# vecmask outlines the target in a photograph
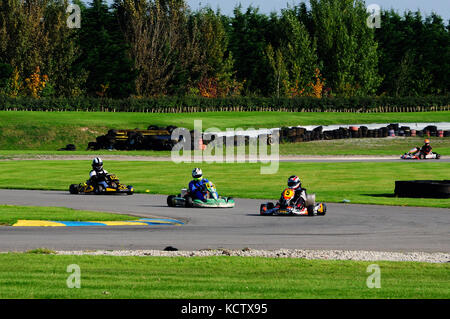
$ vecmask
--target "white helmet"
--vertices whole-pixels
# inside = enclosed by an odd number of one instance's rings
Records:
[[[195,179],[201,179],[203,174],[202,175],[202,170],[199,168],[194,168],[192,172],[192,177]]]
[[[97,157],[95,158],[94,158],[92,162],[92,166],[95,171],[101,171],[103,168],[103,162],[101,158]]]

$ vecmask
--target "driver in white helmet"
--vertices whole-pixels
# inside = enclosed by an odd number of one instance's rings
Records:
[[[101,158],[97,157],[93,159],[92,164],[92,169],[89,174],[89,179],[88,183],[96,188],[97,188],[97,185],[101,185],[105,188],[109,187],[108,186],[106,181],[106,177],[108,173],[103,167],[103,162]]]
[[[291,202],[299,209],[301,209],[305,207],[306,201],[306,189],[302,188],[301,182],[298,176],[293,175],[288,178],[288,187],[294,191],[294,196]]]
[[[194,168],[192,172],[192,175],[193,179],[189,184],[189,192],[193,199],[198,199],[204,201],[206,201],[207,192],[205,190],[205,184],[209,183],[208,179],[204,178],[203,177],[202,170],[199,168]]]

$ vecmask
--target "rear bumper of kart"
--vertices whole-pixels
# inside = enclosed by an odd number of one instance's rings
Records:
[[[213,199],[209,199],[205,202],[204,202],[200,200],[193,200],[192,203],[192,207],[201,208],[231,208],[235,207],[235,201],[231,199],[225,198],[221,198],[217,200]],[[173,205],[177,207],[186,207],[186,199],[182,197],[174,197],[172,200]]]

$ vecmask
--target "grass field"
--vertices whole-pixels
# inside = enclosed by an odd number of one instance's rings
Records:
[[[244,198],[277,199],[285,186],[287,178],[293,174],[300,176],[304,186],[311,192],[316,193],[318,200],[328,202],[340,202],[347,198],[353,203],[439,207],[450,208],[449,199],[425,199],[397,198],[393,196],[395,184],[395,180],[428,179],[450,179],[450,162],[396,162],[388,163],[366,162],[336,163],[318,163],[280,162],[279,173],[271,175],[260,175],[261,164],[253,163],[214,163],[201,165],[205,176],[216,184],[218,191],[224,195]],[[86,181],[90,167],[90,161],[39,161],[0,161],[0,188],[59,190],[67,190],[70,184]],[[192,168],[200,165],[198,163],[184,164],[175,164],[171,162],[147,162],[105,161],[105,169],[118,175],[122,183],[133,185],[138,193],[147,190],[154,194],[175,194],[190,181]]]
[[[139,218],[128,215],[117,214],[96,212],[70,209],[71,208],[53,207],[16,206],[8,205],[0,205],[0,225],[13,225],[19,220],[41,220],[64,221],[124,221],[135,220]]]
[[[382,123],[411,122],[450,122],[450,111],[439,112],[413,113],[322,113],[258,112],[219,112],[162,114],[156,113],[113,113],[91,112],[24,112],[0,111],[0,150],[56,150],[68,144],[75,144],[80,151],[85,149],[89,141],[94,141],[96,136],[103,135],[111,128],[122,129],[147,128],[150,124],[163,126],[172,125],[192,129],[194,125],[194,120],[203,120],[203,129],[215,127],[222,130],[226,128],[270,128],[286,126],[309,125]]]
[[[204,298],[281,298],[411,298],[415,299],[434,298],[446,299],[450,297],[450,267],[446,264],[432,264],[408,262],[376,262],[381,271],[381,288],[369,289],[366,284],[367,277],[371,274],[366,272],[371,262],[308,260],[300,259],[236,257],[125,257],[103,256],[71,256],[9,253],[0,255],[0,298],[90,298],[94,299],[107,298],[175,298],[197,299]],[[81,288],[69,289],[66,284],[69,274],[66,267],[74,263],[80,267]]]

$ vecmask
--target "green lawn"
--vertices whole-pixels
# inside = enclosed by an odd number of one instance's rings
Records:
[[[19,220],[40,220],[63,221],[124,221],[135,220],[139,218],[128,215],[117,214],[96,212],[90,211],[76,210],[68,208],[56,207],[45,207],[23,206],[0,205],[0,225],[13,225]]]
[[[317,200],[328,202],[340,202],[347,199],[354,203],[396,205],[443,207],[450,208],[449,199],[414,199],[393,197],[395,180],[428,179],[450,179],[450,162],[396,162],[384,163],[370,162],[320,163],[280,162],[278,174],[260,175],[261,164],[257,163],[204,163],[176,164],[172,162],[147,162],[105,161],[105,169],[118,175],[122,183],[134,185],[136,192],[144,192],[148,189],[152,194],[175,194],[190,181],[192,168],[199,166],[203,169],[204,176],[213,181],[222,195],[245,198],[276,199],[286,185],[286,180],[290,175],[295,174],[301,177],[304,187],[317,194]],[[0,188],[59,190],[68,190],[70,183],[77,183],[87,180],[91,161],[2,161],[0,165]]]
[[[376,262],[381,271],[381,288],[369,289],[366,284],[367,277],[372,273],[366,273],[367,267],[374,262],[308,260],[283,258],[221,257],[125,257],[103,256],[73,256],[9,253],[0,255],[0,298],[89,298],[93,299],[106,298],[176,298],[194,299],[207,298],[275,298],[411,298],[415,299],[434,298],[446,299],[450,297],[450,267],[446,264],[434,264],[407,262]],[[75,264],[80,267],[81,288],[68,288],[66,282],[71,273],[67,273],[67,266]]]
[[[68,144],[75,144],[79,150],[85,150],[89,141],[94,141],[96,136],[106,134],[107,130],[111,128],[123,129],[146,128],[151,124],[164,126],[171,125],[193,129],[195,120],[203,120],[203,129],[215,127],[222,130],[226,128],[270,128],[286,126],[309,125],[350,124],[379,123],[414,122],[435,122],[450,121],[450,111],[439,112],[387,113],[343,113],[261,112],[213,112],[191,113],[114,113],[92,112],[28,112],[0,111],[0,150],[56,150]]]

